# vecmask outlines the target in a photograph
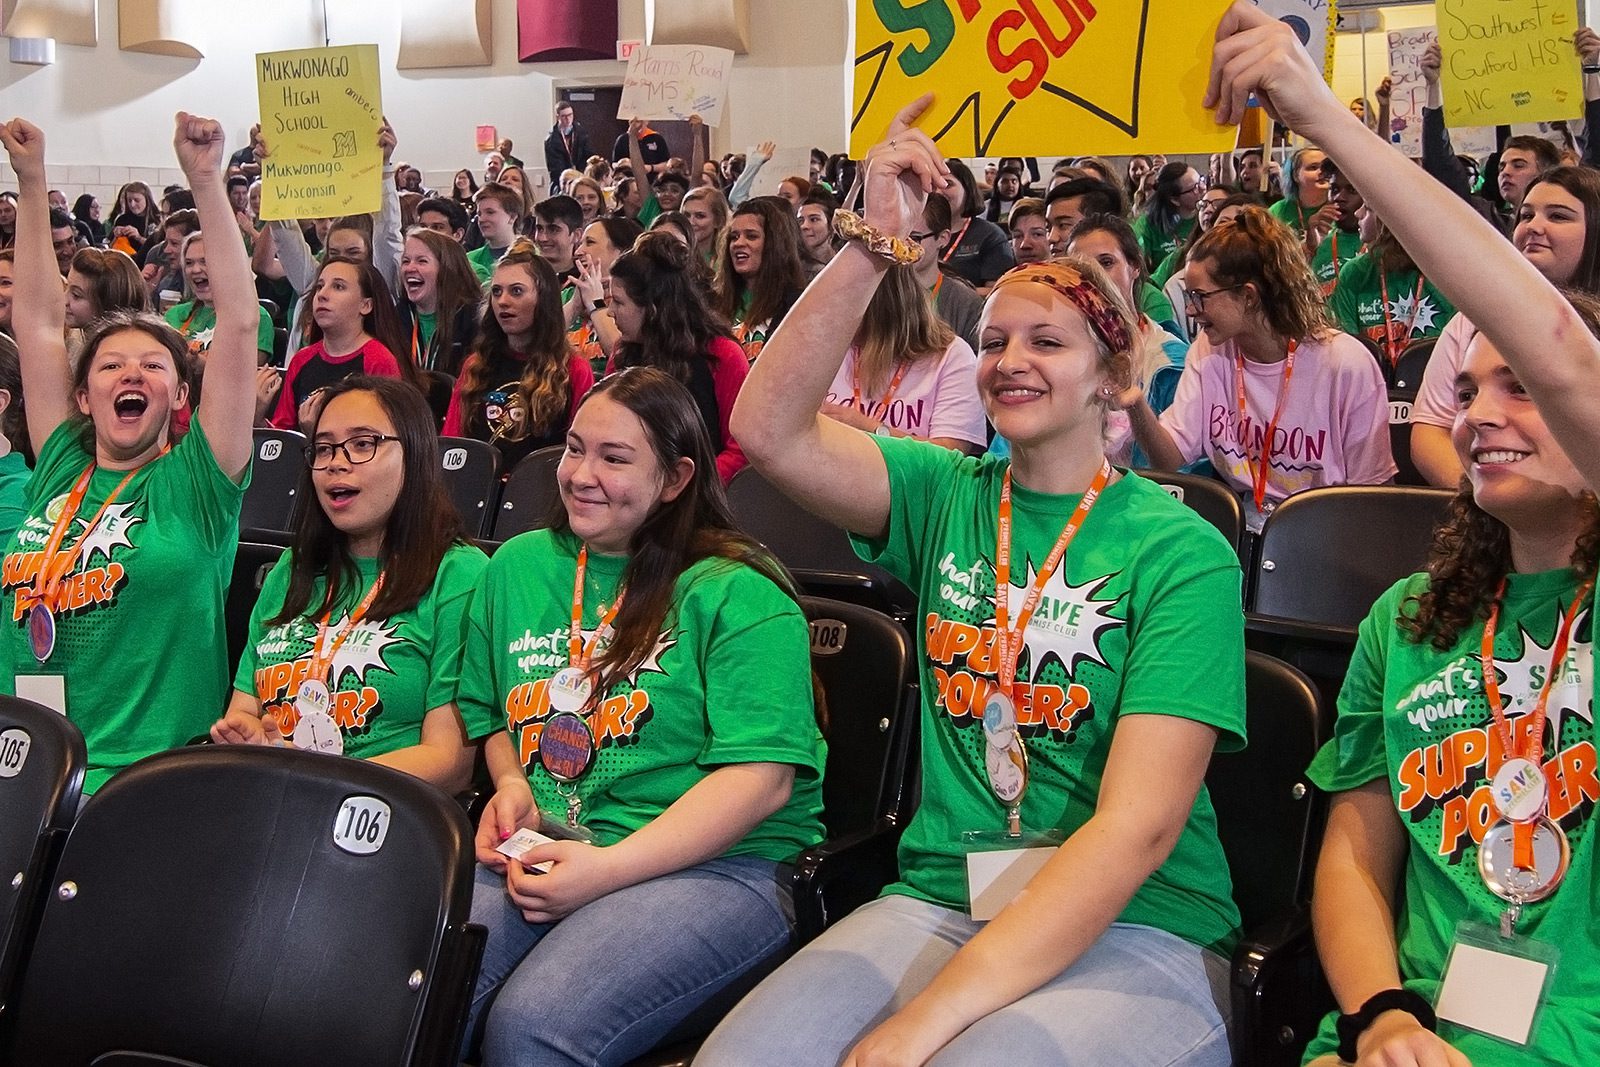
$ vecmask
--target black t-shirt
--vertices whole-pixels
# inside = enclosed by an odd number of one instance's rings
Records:
[[[701,357],[691,361],[689,381],[684,383],[695,403],[710,437],[713,454],[720,453],[724,447],[720,427],[721,419],[709,358]],[[641,361],[633,360],[619,350],[615,364],[618,371],[641,365]]]
[[[666,163],[671,157],[671,152],[665,137],[658,132],[652,130],[644,134],[640,139],[641,156],[647,164],[656,165]],[[628,134],[624,133],[618,137],[614,143],[612,158],[613,162],[630,159]]]
[[[467,436],[495,444],[503,456],[503,469],[509,471],[527,455],[541,448],[565,443],[568,428],[567,409],[542,433],[536,432],[521,436],[526,416],[521,410],[517,390],[525,370],[525,359],[501,356],[489,360],[485,379],[489,384],[488,390],[476,404],[462,412],[463,429]]]
[[[947,253],[944,264],[976,288],[991,284],[1015,264],[1013,251],[1008,236],[996,225],[980,217],[971,218],[958,244]],[[961,233],[961,226],[955,226],[956,232]]]

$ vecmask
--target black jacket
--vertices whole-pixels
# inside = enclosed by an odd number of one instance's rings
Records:
[[[582,126],[574,123],[572,133],[564,139],[558,126],[553,126],[544,144],[546,166],[553,186],[558,184],[561,173],[567,169],[583,170],[591,153],[587,135]]]

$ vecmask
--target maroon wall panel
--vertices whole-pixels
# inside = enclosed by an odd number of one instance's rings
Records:
[[[618,14],[615,0],[517,0],[518,28],[518,55],[521,62],[615,59],[618,31]]]

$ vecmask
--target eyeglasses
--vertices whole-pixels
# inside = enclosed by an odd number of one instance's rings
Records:
[[[924,232],[913,232],[908,235],[909,239],[914,242],[921,242],[936,236],[938,231],[928,231]]]
[[[327,468],[333,460],[336,449],[342,451],[348,463],[355,465],[367,463],[373,460],[381,443],[401,440],[395,436],[379,434],[359,434],[340,442],[320,442],[307,447],[303,450],[308,466],[313,470],[322,470]]]
[[[1185,306],[1203,314],[1205,310],[1206,302],[1209,298],[1220,293],[1234,291],[1244,287],[1244,283],[1237,285],[1216,288],[1209,291],[1191,288],[1185,289],[1183,297]]]

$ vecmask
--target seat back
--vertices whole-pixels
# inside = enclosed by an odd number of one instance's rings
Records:
[[[546,527],[549,515],[560,500],[554,472],[564,451],[563,445],[551,445],[528,454],[513,468],[502,489],[499,511],[494,521],[492,537],[502,542],[517,534]]]
[[[1393,368],[1393,379],[1391,390],[1414,400],[1420,388],[1423,376],[1436,344],[1436,337],[1416,339],[1406,346]]]
[[[1353,627],[1359,624],[1381,593],[1398,580],[1424,567],[1434,531],[1453,495],[1449,490],[1386,486],[1341,486],[1310,489],[1287,498],[1268,518],[1261,534],[1250,607],[1257,613],[1308,622]]]
[[[435,420],[435,428],[442,428],[454,390],[455,380],[452,375],[438,370],[419,369],[417,373]]]
[[[30,701],[0,695],[0,1014],[5,1019],[14,981],[36,927],[56,857],[77,812],[86,766],[86,748],[80,730],[64,716]]]
[[[882,568],[861,559],[852,548],[846,531],[812,514],[789,499],[754,468],[746,467],[737,473],[727,486],[730,507],[740,527],[760,542],[791,570],[810,572],[865,575],[884,592],[881,602],[907,606],[914,599],[908,590]]]
[[[1140,469],[1137,474],[1162,486],[1170,495],[1193,510],[1217,529],[1237,552],[1242,541],[1244,532],[1244,519],[1242,505],[1238,496],[1223,483],[1215,479],[1190,474]]]
[[[475,538],[487,534],[494,521],[499,497],[501,457],[497,448],[486,442],[466,438],[442,437],[439,442],[444,481],[451,498],[462,518],[469,535]]]
[[[260,540],[251,531],[262,531],[282,535],[292,530],[301,475],[305,462],[303,451],[308,442],[302,433],[271,428],[255,428],[254,432],[254,454],[250,485],[245,491],[240,518],[241,535]]]
[[[114,777],[84,806],[64,848],[27,972],[19,986],[8,1063],[87,1064],[112,1051],[228,1065],[453,1062],[472,976],[482,952],[482,927],[467,927],[474,860],[472,829],[453,800],[412,776],[364,761],[275,747],[207,746],[169,751],[146,758]]]
[[[280,545],[241,541],[238,546],[225,602],[224,623],[230,664],[237,664],[248,636],[249,620],[256,604],[266,575],[286,549]]]
[[[1321,810],[1305,772],[1320,744],[1317,694],[1309,679],[1286,663],[1257,652],[1246,652],[1246,706],[1248,745],[1242,752],[1213,754],[1205,781],[1217,816],[1218,832],[1230,868],[1234,895],[1246,929],[1285,913],[1307,898]]]
[[[1389,430],[1391,449],[1397,468],[1396,485],[1424,487],[1428,484],[1417,469],[1411,455],[1412,415],[1415,397],[1402,390],[1391,388],[1388,392],[1389,416]]]
[[[905,758],[917,715],[914,680],[914,651],[904,628],[886,615],[856,604],[805,596],[802,602],[810,625],[812,666],[826,699],[828,755],[823,787],[825,828],[830,838],[866,829],[881,818],[906,816],[911,785]]]

